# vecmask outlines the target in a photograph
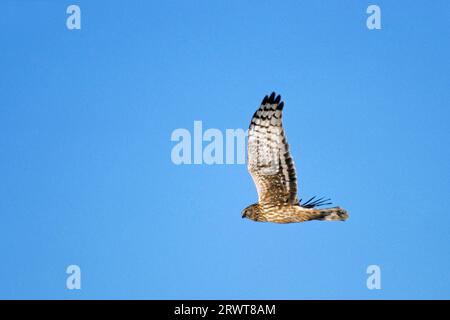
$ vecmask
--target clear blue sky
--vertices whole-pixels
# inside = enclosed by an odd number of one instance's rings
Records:
[[[450,298],[450,104],[450,1],[191,1],[6,1],[2,2],[0,16],[0,298],[283,298],[292,299],[315,298]],[[257,200],[256,191],[244,165],[174,165],[169,156],[175,143],[169,140],[174,128],[192,129],[194,120],[201,120],[205,129],[245,128],[263,96],[275,89],[285,100],[284,123],[298,171],[300,196],[325,195],[349,211],[350,219],[344,223],[314,222],[286,225],[256,223],[240,218],[241,209]],[[375,3],[382,8],[382,30],[369,31],[366,26],[366,6]],[[82,269],[82,290],[66,290],[66,266],[77,263]],[[66,29],[66,6],[75,3],[82,8],[82,30]],[[366,267],[373,264],[380,265],[382,290],[366,289]]]

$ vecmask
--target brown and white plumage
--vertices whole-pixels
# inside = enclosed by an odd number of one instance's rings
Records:
[[[289,148],[282,124],[282,113],[284,104],[281,100],[281,96],[274,93],[269,96],[265,96],[259,108],[254,114],[251,120],[248,137],[248,169],[256,186],[258,194],[258,203],[249,206],[242,212],[242,217],[261,222],[273,222],[280,223],[301,222],[311,220],[346,220],[348,216],[345,210],[338,207],[323,209],[317,207],[327,204],[328,200],[312,198],[303,204],[297,198],[297,178],[294,163]]]

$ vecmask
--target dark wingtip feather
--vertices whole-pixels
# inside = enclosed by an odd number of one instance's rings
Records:
[[[267,95],[266,95],[263,100],[262,99],[261,105],[265,105],[267,103],[268,99],[269,99]]]
[[[313,197],[306,201],[304,205],[306,207],[310,207],[312,202],[315,198],[317,196],[313,196]]]
[[[303,204],[301,203],[302,199],[300,199],[300,205],[305,208],[313,208],[322,206],[326,205],[330,205],[333,203],[329,201],[332,199],[324,199],[324,197],[318,198],[320,199],[314,199],[317,197],[315,196],[311,198],[304,203]]]
[[[279,95],[275,98],[274,102],[275,104],[279,104],[281,100],[281,96]]]
[[[269,98],[269,103],[274,103],[275,95],[276,95],[275,92],[272,92]]]

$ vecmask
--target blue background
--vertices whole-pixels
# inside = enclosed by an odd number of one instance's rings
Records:
[[[450,178],[449,1],[376,1],[382,11],[382,29],[370,31],[366,26],[366,7],[373,2],[359,1],[75,1],[6,1],[2,1],[0,17],[0,298],[285,298],[289,299],[318,298],[449,298],[450,282]],[[241,209],[257,200],[257,193],[244,165],[174,165],[169,156],[175,143],[170,140],[171,132],[179,127],[192,131],[194,120],[202,120],[204,129],[246,128],[262,97],[275,89],[285,100],[284,123],[298,171],[300,196],[324,195],[348,210],[350,217],[346,223],[313,222],[287,225],[256,223],[240,218]],[[82,269],[82,290],[66,290],[66,266],[77,263]],[[66,7],[72,3],[81,6],[82,30],[66,29]],[[368,290],[366,268],[372,264],[380,265],[382,290]]]

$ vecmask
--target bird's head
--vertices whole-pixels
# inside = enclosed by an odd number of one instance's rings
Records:
[[[254,221],[257,221],[258,217],[259,208],[258,204],[252,204],[244,209],[242,212],[242,218],[247,218]]]

